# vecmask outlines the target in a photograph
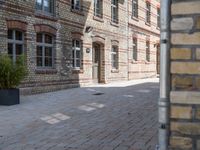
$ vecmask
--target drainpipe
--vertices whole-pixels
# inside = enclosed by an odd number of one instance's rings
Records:
[[[170,15],[171,13],[170,12],[171,0],[161,0],[161,25],[160,30],[161,28],[160,45],[160,93],[160,97],[158,102],[159,108],[159,133],[158,138],[159,146],[159,150],[168,150],[169,142],[169,108],[170,104],[169,99],[170,85]]]
[[[130,70],[129,59],[129,0],[126,1],[127,5],[126,11],[127,13],[127,24],[126,29],[127,27],[126,31],[127,30],[126,34],[127,38],[127,64],[128,62],[127,66],[128,70],[127,68],[127,80],[129,80],[129,70],[130,72],[129,68]]]

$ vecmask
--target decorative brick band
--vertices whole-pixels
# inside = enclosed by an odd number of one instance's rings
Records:
[[[102,37],[97,35],[97,36],[92,37],[92,41],[98,43],[105,44],[105,38]]]
[[[119,41],[115,40],[111,40],[111,44],[114,46],[119,46]]]
[[[57,30],[55,28],[48,25],[41,24],[37,24],[35,25],[34,26],[35,30],[37,33],[42,32],[51,33],[49,34],[56,35]]]
[[[7,28],[10,29],[17,29],[22,31],[26,31],[27,29],[27,23],[22,21],[16,20],[7,20]]]
[[[83,34],[79,32],[71,32],[72,39],[78,39],[83,40]]]

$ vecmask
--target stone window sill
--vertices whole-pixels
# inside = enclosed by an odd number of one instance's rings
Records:
[[[84,16],[84,14],[82,10],[71,9],[71,12],[76,13],[76,14]]]
[[[93,16],[93,20],[95,20],[103,23],[104,22],[103,18],[95,16]]]
[[[119,27],[119,24],[111,21],[110,23],[112,26]]]
[[[38,74],[57,74],[57,70],[52,68],[52,69],[39,68],[35,70],[35,73]]]
[[[112,68],[111,73],[119,73],[119,70],[117,69],[113,69]]]
[[[151,26],[151,24],[147,22],[145,22],[145,25],[150,26]]]
[[[84,73],[83,69],[73,69],[72,72],[74,74],[83,74]]]
[[[53,21],[57,21],[59,19],[53,15],[55,14],[46,13],[41,11],[36,11],[35,14],[35,16],[39,18],[46,19]]]
[[[145,64],[150,64],[150,61],[147,61],[146,59]]]
[[[132,60],[131,63],[133,64],[137,64],[138,62],[138,60]]]
[[[132,16],[132,19],[136,21],[138,21],[140,20],[136,17]]]

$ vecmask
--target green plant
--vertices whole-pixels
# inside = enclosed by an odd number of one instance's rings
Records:
[[[7,54],[1,54],[0,57],[0,89],[7,89],[16,88],[25,77],[27,74],[27,69],[24,63],[24,56],[22,55],[18,57],[15,63],[12,60]]]

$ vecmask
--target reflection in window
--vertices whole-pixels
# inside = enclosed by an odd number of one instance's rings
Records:
[[[53,37],[50,35],[42,33],[37,33],[37,40],[36,38],[37,44],[37,67],[53,67]]]
[[[54,4],[54,0],[36,0],[36,10],[42,11],[48,13],[53,13]]]
[[[24,47],[24,37],[23,32],[15,30],[8,30],[8,55],[12,58],[13,62],[16,62],[17,57],[21,55],[22,53],[23,55]]]

